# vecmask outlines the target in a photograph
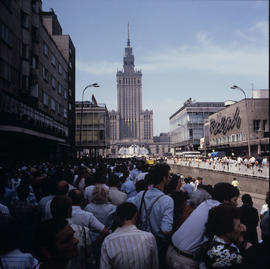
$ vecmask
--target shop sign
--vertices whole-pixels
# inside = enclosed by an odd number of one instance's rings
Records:
[[[210,122],[210,133],[216,135],[222,133],[224,136],[229,130],[233,130],[236,126],[239,129],[241,125],[241,117],[239,116],[240,112],[240,109],[237,107],[235,112],[232,118],[230,116],[228,117],[222,117],[220,121],[212,120]]]

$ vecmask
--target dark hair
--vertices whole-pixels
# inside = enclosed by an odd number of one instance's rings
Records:
[[[238,189],[230,184],[230,183],[221,182],[216,184],[215,184],[212,195],[213,199],[218,201],[222,203],[223,202],[226,200],[230,200],[234,197],[238,197],[240,193]]]
[[[120,224],[124,224],[122,223],[127,220],[131,220],[137,212],[137,208],[133,203],[125,202],[117,207],[116,213],[116,217]]]
[[[114,174],[112,174],[111,176],[110,174],[109,181],[109,186],[113,186],[114,187],[118,186],[120,181],[118,176]]]
[[[36,251],[36,255],[39,261],[43,261],[45,260],[40,250],[41,248],[45,248],[51,252],[53,253],[55,252],[56,244],[56,237],[59,232],[66,226],[68,225],[68,222],[64,219],[54,219],[54,218],[45,221],[41,223],[37,230],[35,238]]]
[[[68,196],[71,198],[73,206],[74,205],[81,205],[84,199],[84,197],[82,191],[78,189],[73,189],[69,192]]]
[[[54,197],[50,205],[50,207],[53,218],[60,219],[65,219],[69,217],[69,215],[72,205],[72,200],[68,197],[64,195],[58,195]]]
[[[1,240],[0,249],[0,255],[2,255],[10,251],[19,247],[19,235],[20,227],[18,222],[15,218],[5,214],[0,213],[0,236]]]
[[[200,189],[202,189],[206,191],[212,196],[213,192],[213,188],[212,185],[208,184],[209,185],[199,184],[197,188]]]
[[[235,207],[227,205],[221,204],[220,205],[215,207],[210,210],[208,216],[208,220],[205,226],[205,230],[206,234],[209,238],[211,238],[215,235],[220,236],[230,232],[233,231],[234,227],[234,219],[240,219],[240,209]]]
[[[137,181],[135,185],[136,189],[137,194],[138,193],[143,190],[146,190],[147,189],[147,185],[145,181],[146,180],[141,180]]]
[[[167,177],[170,170],[170,166],[166,164],[156,164],[151,172],[152,176],[151,174],[152,183],[155,185],[157,185],[161,183],[164,177]]]
[[[180,177],[174,174],[174,176],[173,174],[169,183],[165,188],[164,192],[166,193],[164,194],[170,194],[174,191],[176,191],[176,188],[178,184],[178,179],[179,181]]]
[[[58,182],[56,186],[56,195],[65,195],[67,194],[69,189],[69,186],[67,182],[68,181],[62,180]]]
[[[17,190],[17,194],[20,200],[24,200],[24,202],[27,198],[30,192],[29,185],[25,184],[21,184],[17,187],[16,192]]]
[[[252,197],[248,194],[243,194],[241,199],[243,203],[248,204],[252,206],[253,204]]]

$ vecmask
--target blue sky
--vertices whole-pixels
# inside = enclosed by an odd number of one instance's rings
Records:
[[[109,110],[117,109],[116,71],[122,69],[122,62],[127,39],[127,24],[130,23],[130,34],[131,44],[135,58],[135,67],[142,70],[143,76],[143,109],[153,109],[154,117],[154,135],[169,131],[169,117],[180,108],[189,97],[198,101],[211,101],[238,100],[243,99],[242,92],[235,90],[231,90],[230,86],[235,84],[246,90],[247,96],[251,97],[252,84],[255,89],[268,89],[268,45],[269,39],[268,20],[269,16],[268,9],[269,1],[204,0],[77,0],[43,0],[43,10],[47,11],[52,7],[58,17],[64,33],[70,35],[76,48],[76,100],[81,100],[82,89],[88,84],[96,82],[100,84],[100,88],[90,88],[84,99],[90,98],[93,92],[99,103],[106,103]]]

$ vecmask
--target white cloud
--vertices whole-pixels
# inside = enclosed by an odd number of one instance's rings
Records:
[[[247,30],[243,31],[239,30],[235,31],[236,35],[237,36],[251,43],[257,44],[261,44],[263,42],[267,43],[268,37],[269,26],[267,21],[258,21],[249,27]]]
[[[111,74],[115,74],[117,69],[118,69],[121,67],[122,63],[118,62],[114,62],[104,61],[98,62],[88,63],[78,60],[76,62],[76,66],[77,70],[95,75],[102,75]]]
[[[173,74],[185,71],[198,72],[205,72],[214,74],[239,75],[257,77],[265,77],[268,71],[268,55],[267,40],[268,24],[264,21],[260,21],[249,27],[245,32],[236,31],[237,39],[233,39],[233,32],[230,44],[217,44],[204,32],[198,32],[195,34],[196,42],[190,45],[186,44],[180,46],[159,51],[154,51],[146,56],[139,56],[137,62],[141,63],[137,66],[146,73],[169,73]],[[122,62],[110,62],[106,61],[91,63],[90,64],[78,61],[77,66],[78,70],[97,75],[115,74],[117,69],[122,68]],[[259,46],[251,42],[246,42],[249,36],[256,39],[265,40],[264,44]]]

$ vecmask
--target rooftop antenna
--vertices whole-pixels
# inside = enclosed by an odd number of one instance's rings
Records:
[[[128,25],[128,37],[127,46],[130,47],[130,37],[129,26],[129,22]]]

